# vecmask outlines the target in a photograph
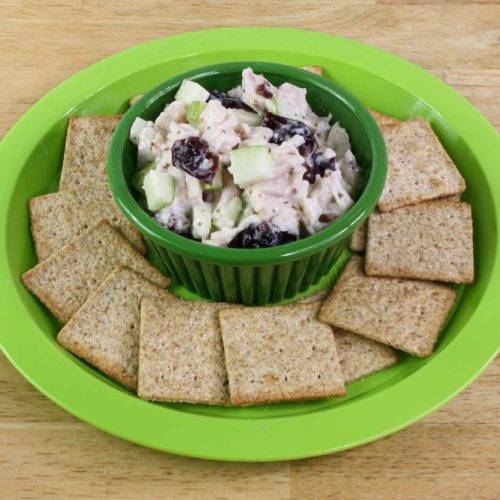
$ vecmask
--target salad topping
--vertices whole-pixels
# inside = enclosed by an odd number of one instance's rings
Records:
[[[133,179],[134,186],[145,198],[145,205],[159,223],[168,229],[211,245],[239,248],[263,248],[287,243],[322,230],[345,213],[352,205],[359,192],[361,171],[351,150],[349,136],[339,123],[330,124],[331,115],[320,117],[313,112],[306,99],[306,90],[288,83],[276,87],[264,77],[247,68],[242,73],[242,84],[226,92],[206,89],[194,81],[184,80],[174,98],[153,122],[137,118],[130,131],[130,138],[138,147],[138,170]]]

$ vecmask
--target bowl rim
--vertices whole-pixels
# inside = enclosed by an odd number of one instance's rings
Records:
[[[162,82],[143,95],[122,117],[113,135],[108,156],[108,177],[113,197],[123,213],[142,234],[162,247],[182,255],[198,260],[227,265],[252,265],[279,264],[314,254],[330,247],[344,239],[354,231],[372,212],[383,190],[387,173],[387,152],[382,133],[377,123],[366,107],[348,91],[339,85],[323,77],[300,68],[282,64],[254,61],[239,61],[205,66],[179,74]],[[287,244],[263,249],[236,249],[209,245],[179,235],[161,226],[141,207],[128,184],[122,168],[122,152],[129,138],[130,127],[137,116],[141,115],[152,103],[181,83],[185,79],[197,80],[212,75],[240,72],[247,66],[260,73],[273,72],[293,77],[318,87],[327,92],[332,93],[350,108],[367,133],[372,151],[372,168],[364,189],[352,207],[336,221],[326,228],[314,234]]]

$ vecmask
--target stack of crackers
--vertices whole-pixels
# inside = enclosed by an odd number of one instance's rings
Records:
[[[111,195],[106,174],[107,148],[119,117],[75,117],[70,119],[59,192],[30,200],[32,231],[39,263],[23,275],[23,282],[64,325],[56,338],[59,344],[147,400],[224,405],[245,405],[324,398],[345,395],[345,384],[397,363],[396,348],[418,356],[428,356],[455,300],[455,289],[439,282],[468,283],[473,280],[471,207],[449,196],[458,196],[465,188],[465,183],[424,120],[397,121],[379,114],[389,150],[389,177],[377,210],[352,238],[351,247],[367,256],[353,255],[334,288],[289,305],[250,307],[221,303],[185,301],[165,290],[170,281],[145,259],[143,239],[118,210]],[[404,153],[419,151],[413,157]]]
[[[466,187],[465,181],[439,141],[429,124],[422,118],[403,121],[378,113],[372,112],[384,135],[388,154],[388,175],[384,189],[375,211],[351,237],[350,248],[366,255],[353,257],[318,316],[329,324],[357,333],[418,356],[427,356],[432,353],[437,337],[456,298],[456,290],[447,284],[468,284],[474,281],[473,240],[471,206],[459,200]]]
[[[114,202],[107,178],[107,154],[112,135],[121,117],[117,116],[76,116],[69,119],[59,192],[40,196],[31,199],[29,204],[32,234],[38,259],[42,261],[90,227],[104,218],[141,253],[146,253],[141,235],[123,215]]]

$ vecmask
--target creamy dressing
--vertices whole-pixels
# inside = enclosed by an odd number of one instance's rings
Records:
[[[229,154],[241,141],[240,133],[236,130],[239,128],[239,123],[235,115],[231,109],[227,109],[217,100],[209,101],[200,116],[202,134],[202,138],[207,141],[216,152],[223,163],[229,163]]]
[[[304,151],[304,136],[298,134],[288,137],[279,144],[272,142],[274,131],[264,126],[249,126],[235,110],[224,106],[220,100],[212,99],[203,105],[197,122],[188,123],[190,102],[179,98],[167,105],[154,122],[137,118],[130,131],[130,139],[138,148],[138,168],[153,160],[157,169],[166,172],[175,179],[175,196],[172,203],[155,213],[154,217],[160,224],[179,233],[195,235],[205,243],[217,246],[227,246],[236,235],[252,224],[259,224],[265,221],[298,238],[322,230],[346,212],[353,204],[360,185],[360,169],[352,152],[348,134],[338,123],[330,125],[330,116],[318,117],[308,105],[306,90],[288,83],[276,87],[262,76],[247,68],[242,73],[242,84],[228,92],[231,97],[239,99],[261,115],[267,112],[302,122],[315,134],[315,156],[304,157],[299,151]],[[172,147],[176,141],[198,136],[209,145],[210,151],[218,156],[218,168],[222,170],[222,184],[219,189],[206,190],[198,179],[173,165]],[[250,146],[266,146],[275,164],[269,178],[238,187],[227,169],[231,163],[231,151]],[[303,177],[313,160],[317,162],[334,162],[334,168],[329,168],[309,182]],[[201,207],[208,218],[196,224],[204,230],[199,234],[194,226],[193,215]],[[200,163],[200,168],[211,168],[212,162]],[[235,206],[243,206],[236,217],[233,212]],[[234,203],[234,198],[241,198],[242,204]]]

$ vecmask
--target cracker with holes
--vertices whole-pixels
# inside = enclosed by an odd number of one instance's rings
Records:
[[[55,316],[63,322],[67,322],[83,304],[90,295],[118,265],[125,265],[164,289],[171,282],[138,252],[106,221],[101,221],[93,226],[30,270],[23,274],[22,279],[27,288],[31,290],[48,308]]]
[[[148,400],[226,405],[229,401],[229,394],[222,342],[217,313],[222,308],[227,308],[229,304],[194,301],[186,301],[170,295],[159,298],[145,298],[141,307],[141,319],[138,394],[141,398]]]
[[[391,278],[372,277],[365,274],[363,258],[354,255],[348,263],[330,295],[323,304],[318,315],[319,320],[331,325],[372,339],[417,356],[425,357],[431,354],[438,336],[455,301],[456,292],[453,288],[432,282]]]
[[[286,401],[310,400],[344,395],[345,391],[343,378],[331,328],[321,323],[311,316],[311,304],[290,304],[292,305],[269,307],[236,307],[221,310],[219,315],[229,380],[231,403],[235,405],[247,405]]]
[[[142,276],[120,265],[108,277],[89,297],[83,305],[56,336],[58,343],[111,377],[134,391],[137,387],[139,352],[140,309],[142,300],[147,297],[160,299],[168,293]]]
[[[399,209],[389,213],[374,213],[370,217],[365,267],[367,274],[374,276],[398,277],[459,283],[472,283],[474,279],[472,208],[467,203],[442,201],[425,203]]]

